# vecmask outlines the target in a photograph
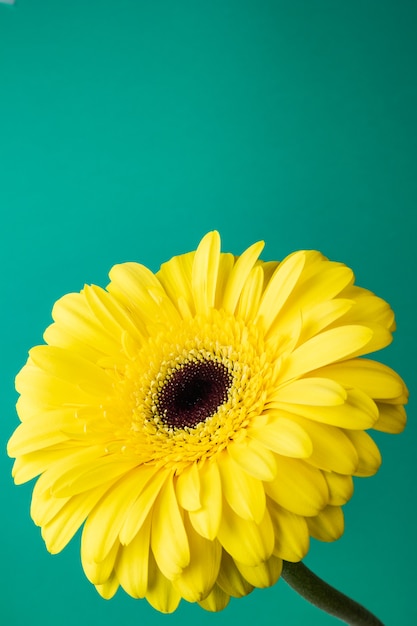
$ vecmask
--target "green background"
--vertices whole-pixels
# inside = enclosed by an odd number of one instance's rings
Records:
[[[199,621],[202,626],[232,623],[334,625],[336,621],[307,604],[283,583],[232,602],[223,613],[213,615],[185,602],[173,616],[165,616],[120,592],[109,602],[102,600],[81,572],[78,535],[61,555],[50,556],[28,514],[32,484],[15,488],[9,475],[12,463],[3,450],[16,425],[14,379],[30,347],[40,342],[54,301],[66,292],[82,289],[84,282],[105,285],[112,264],[135,259],[156,270],[162,261],[193,248],[208,229],[217,228],[222,234],[224,250],[239,253],[256,239],[266,239],[265,259],[279,259],[296,249],[313,248],[354,268],[359,283],[388,300],[397,314],[398,331],[394,343],[379,357],[401,373],[412,391],[415,379],[416,326],[414,308],[416,304],[417,96],[417,3],[413,0],[288,1],[78,0],[18,0],[15,6],[0,5],[0,47],[1,375],[1,518],[0,620],[10,625],[76,626],[145,623],[149,626]],[[334,545],[314,542],[306,561],[316,572],[375,611],[388,626],[417,624],[413,562],[416,556],[415,506],[416,448],[415,403],[409,403],[409,426],[402,436],[376,435],[385,461],[377,477],[357,480],[354,498],[346,507],[346,532]]]

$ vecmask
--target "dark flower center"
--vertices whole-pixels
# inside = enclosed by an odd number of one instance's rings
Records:
[[[227,368],[221,363],[214,361],[193,361],[185,364],[179,369],[174,371],[165,383],[159,394],[157,402],[158,411],[165,423],[169,426],[176,428],[182,428],[186,427],[193,428],[199,423],[214,415],[219,407],[227,400],[228,392],[232,382],[232,376]]]

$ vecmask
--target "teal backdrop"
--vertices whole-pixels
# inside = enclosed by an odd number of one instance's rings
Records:
[[[127,624],[170,625],[197,622],[203,626],[224,626],[229,623],[296,626],[336,624],[336,620],[311,607],[281,581],[269,590],[258,590],[243,600],[232,600],[225,612],[213,615],[185,602],[171,617],[157,613],[144,601],[132,599],[121,590],[111,602],[101,599],[81,571],[78,536],[59,556],[49,555],[29,515],[32,484],[15,487],[10,476],[12,464],[4,449],[16,425],[14,378],[32,346],[41,342],[55,300],[67,292],[80,290],[85,282],[105,285],[112,264],[134,259],[156,270],[163,260],[194,248],[205,231],[215,228],[221,232],[224,250],[239,253],[256,239],[266,239],[265,259],[280,259],[295,249],[314,248],[354,268],[358,283],[388,300],[396,312],[398,328],[394,343],[378,357],[399,371],[410,386],[409,425],[401,436],[376,435],[385,460],[377,477],[356,480],[354,498],[345,508],[346,534],[334,544],[314,542],[305,562],[317,573],[372,609],[389,626],[410,626],[417,623],[415,595],[416,531],[416,413],[415,409],[417,177],[417,5],[416,1],[352,0],[343,3],[332,0],[188,0],[90,0],[18,0],[14,6],[0,4],[0,103],[1,407],[0,622],[10,625],[74,626]]]

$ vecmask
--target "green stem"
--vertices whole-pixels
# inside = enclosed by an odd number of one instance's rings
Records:
[[[283,567],[282,576],[287,583],[304,598],[322,610],[352,626],[383,626],[382,622],[365,608],[337,590],[329,585],[317,576],[301,562],[297,563],[292,563],[284,561]]]

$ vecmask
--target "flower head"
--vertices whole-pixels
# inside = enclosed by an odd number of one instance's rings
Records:
[[[299,562],[308,551],[310,536],[331,542],[343,534],[343,506],[352,495],[352,476],[369,476],[378,471],[380,452],[366,430],[371,428],[391,433],[401,432],[405,424],[406,385],[391,368],[362,356],[390,344],[395,318],[386,302],[354,284],[352,270],[313,251],[297,251],[279,263],[258,261],[263,243],[254,244],[238,257],[220,252],[220,236],[214,231],[204,236],[196,251],[172,258],[155,274],[136,262],[113,266],[107,290],[92,285],[60,299],[53,308],[54,323],[45,331],[46,345],[34,347],[17,378],[19,426],[9,441],[8,453],[16,458],[13,474],[17,484],[37,477],[30,511],[51,553],[60,552],[82,525],[81,554],[85,574],[104,598],[112,597],[120,585],[131,597],[146,598],[158,611],[173,612],[182,598],[211,610],[222,610],[231,598],[246,595],[255,587],[271,586],[279,578],[283,560]]]

